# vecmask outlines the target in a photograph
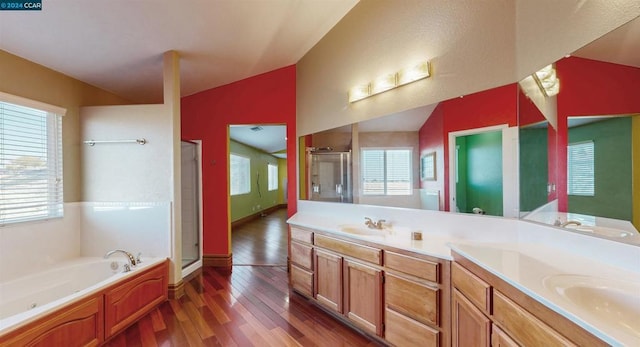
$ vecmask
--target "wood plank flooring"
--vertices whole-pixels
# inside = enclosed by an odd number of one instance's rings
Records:
[[[233,265],[286,265],[287,261],[287,238],[286,209],[279,209],[265,216],[243,224],[233,228],[232,233],[232,243]]]
[[[278,212],[251,223],[243,225],[241,229],[253,229],[254,239],[243,233],[237,233],[243,237],[234,238],[234,265],[238,255],[244,264],[261,263],[271,266],[234,266],[232,274],[225,274],[207,266],[185,284],[185,296],[177,300],[167,301],[120,334],[107,342],[106,346],[298,346],[379,346],[376,342],[347,327],[289,289],[286,267],[274,265],[286,263],[286,212]],[[283,232],[284,237],[279,240],[276,235]],[[258,249],[261,243],[265,245],[263,250]],[[284,238],[284,252],[281,244]],[[264,233],[256,232],[262,228]]]

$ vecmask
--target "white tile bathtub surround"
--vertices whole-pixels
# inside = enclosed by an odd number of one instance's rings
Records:
[[[399,226],[423,232],[423,242],[412,244],[423,249],[431,243],[463,242],[470,241],[482,243],[520,243],[522,248],[531,245],[542,245],[550,247],[557,251],[591,258],[605,264],[635,272],[640,272],[640,247],[600,238],[568,231],[558,228],[514,219],[466,214],[351,204],[346,204],[306,201],[298,201],[298,213],[291,219],[294,223],[311,227],[315,226],[329,231],[338,229],[339,225],[348,224],[363,225],[365,215],[375,220],[384,219],[393,226]],[[449,253],[440,255],[449,260]],[[438,249],[447,251],[443,246]]]
[[[136,254],[140,252],[146,257],[170,257],[171,202],[87,202],[82,205],[81,224],[82,235],[81,240],[81,256],[103,256],[107,251],[115,249],[123,249]]]
[[[65,203],[64,208],[64,217],[45,221],[26,222],[0,227],[0,283],[27,273],[38,272],[43,270],[60,261],[80,256],[80,241],[81,237],[80,222],[80,203]]]

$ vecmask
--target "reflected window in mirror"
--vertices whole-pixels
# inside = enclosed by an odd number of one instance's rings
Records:
[[[362,191],[363,195],[412,195],[412,170],[411,166],[412,156],[412,148],[362,148],[361,156],[362,174]]]
[[[568,144],[568,156],[567,160],[568,174],[568,195],[589,196],[594,196],[594,145],[593,141],[585,141],[587,142],[573,143]]]

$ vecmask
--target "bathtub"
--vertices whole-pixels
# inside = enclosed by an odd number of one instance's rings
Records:
[[[129,280],[147,269],[164,262],[166,258],[146,259],[127,273],[123,273],[123,267],[127,260],[119,255],[114,255],[107,259],[92,257],[77,258],[62,262],[42,272],[22,276],[0,284],[0,336],[10,332],[62,307],[100,292],[106,288],[123,280]]]

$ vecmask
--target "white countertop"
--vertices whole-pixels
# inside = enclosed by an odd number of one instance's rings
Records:
[[[640,346],[640,316],[635,317],[635,322],[626,322],[626,328],[616,324],[614,314],[608,315],[615,303],[599,302],[598,315],[569,300],[548,284],[556,276],[567,276],[595,278],[605,287],[612,286],[615,290],[622,283],[630,284],[635,288],[640,288],[640,276],[625,270],[600,263],[589,258],[560,252],[554,248],[536,245],[514,244],[451,244],[451,249],[525,293],[544,305],[575,323],[613,346]],[[636,307],[640,307],[640,289],[636,293]],[[583,300],[590,300],[584,296]]]
[[[631,259],[637,258],[630,267],[619,267],[599,261],[583,251],[570,252],[563,249],[567,242],[562,234],[558,235],[559,243],[552,245],[532,242],[531,236],[518,236],[518,232],[510,230],[511,224],[490,228],[485,225],[467,224],[467,232],[443,230],[442,224],[436,221],[425,225],[436,224],[440,228],[395,228],[395,232],[383,231],[374,236],[348,233],[340,231],[342,225],[358,225],[363,223],[348,223],[361,218],[347,218],[343,215],[329,216],[325,213],[314,213],[308,212],[299,212],[287,221],[292,225],[310,228],[352,238],[407,250],[452,261],[451,251],[452,249],[482,267],[556,312],[572,321],[613,346],[640,346],[640,329],[622,327],[613,322],[610,315],[608,319],[605,314],[595,314],[573,303],[544,282],[555,275],[567,275],[586,276],[614,284],[622,282],[631,284],[635,288],[640,288],[640,272],[628,270],[636,267],[636,263],[640,264],[640,248],[632,253]],[[418,241],[411,240],[411,231],[421,231],[423,240]],[[600,310],[608,310],[609,303],[602,303]],[[548,244],[549,235],[538,237]],[[637,303],[640,308],[640,290],[637,294]],[[567,237],[573,242],[574,234]],[[499,233],[494,230],[500,228],[504,229]],[[586,239],[585,243],[590,243],[592,239]],[[602,247],[606,247],[605,239]]]

